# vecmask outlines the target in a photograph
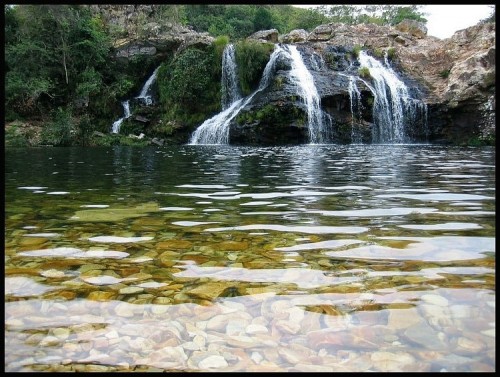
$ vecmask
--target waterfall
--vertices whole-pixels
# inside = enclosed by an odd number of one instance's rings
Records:
[[[325,67],[325,63],[323,59],[320,55],[315,52],[311,55],[310,59],[310,63],[312,68],[316,71],[320,71],[324,69]]]
[[[153,100],[150,91],[152,85],[157,76],[158,71],[160,67],[159,65],[145,83],[139,95],[134,98],[141,100],[145,105],[149,106],[153,104]],[[112,132],[117,134],[120,132],[120,128],[123,121],[131,116],[129,100],[121,102],[124,110],[124,116],[116,121],[112,124]]]
[[[129,100],[122,102],[122,106],[124,111],[124,116],[113,123],[112,128],[112,133],[119,133],[121,125],[124,119],[129,118],[131,115],[129,104]]]
[[[242,98],[239,89],[238,84],[237,67],[235,57],[235,49],[233,44],[228,44],[225,48],[223,53],[222,62],[222,77],[221,81],[222,95],[221,105],[223,110],[228,108],[236,101]]]
[[[300,53],[294,45],[286,45],[285,47],[290,57],[292,68],[290,72],[290,77],[293,83],[297,86],[297,90],[307,108],[309,139],[312,144],[324,143],[328,141],[331,128],[331,121],[329,117],[324,117],[320,105],[320,98],[315,85],[313,77],[305,65],[303,61]]]
[[[375,126],[373,129],[373,142],[378,143],[404,143],[409,141],[406,130],[407,124],[411,123],[417,119],[418,112],[422,110],[423,105],[421,101],[415,99],[410,97],[407,86],[399,79],[391,67],[386,56],[383,64],[361,50],[359,54],[359,61],[361,65],[368,68],[372,78],[373,86],[372,88],[374,96],[373,115]]]
[[[238,114],[252,99],[256,94],[266,88],[270,83],[271,76],[273,72],[276,59],[283,50],[280,46],[276,46],[265,68],[257,90],[247,97],[239,99],[232,103],[230,107],[203,122],[193,133],[189,142],[190,145],[211,144],[228,144],[229,140],[229,124]]]
[[[160,66],[156,68],[152,74],[145,83],[139,95],[134,98],[141,100],[145,105],[149,106],[153,104],[153,100],[150,91],[151,87],[155,80]]]
[[[361,119],[361,94],[357,86],[356,81],[356,76],[349,76],[349,85],[348,87],[350,99],[351,121],[351,143],[361,143],[361,137],[360,133],[355,130],[354,124],[355,119]]]

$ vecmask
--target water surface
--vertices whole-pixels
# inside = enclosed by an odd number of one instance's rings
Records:
[[[312,145],[262,148],[188,145],[162,148],[78,148],[6,149],[5,180],[5,367],[7,371],[290,371],[310,372],[369,371],[495,371],[495,150],[491,148],[467,148],[415,145]]]

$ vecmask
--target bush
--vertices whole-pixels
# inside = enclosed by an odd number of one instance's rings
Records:
[[[42,140],[43,144],[47,144],[55,146],[67,146],[71,145],[73,140],[77,133],[72,123],[71,114],[70,110],[66,109],[58,108],[52,118],[53,120],[43,129],[42,134]]]
[[[160,101],[166,114],[165,121],[174,121],[190,128],[217,112],[221,110],[221,95],[220,90],[221,70],[214,70],[214,65],[220,65],[221,58],[217,54],[215,46],[205,50],[194,48],[189,48],[185,50],[172,61],[166,64],[162,64],[158,73],[158,85]]]
[[[358,75],[363,78],[367,78],[365,79],[371,78],[371,75],[368,67],[362,67],[358,69]]]
[[[274,44],[270,43],[262,43],[254,41],[249,41],[246,40],[238,42],[235,46],[235,51],[236,61],[238,68],[238,74],[240,86],[244,95],[248,95],[252,92],[257,89],[265,67],[274,48]]]
[[[393,60],[396,56],[396,49],[392,47],[387,50],[387,56],[389,60]]]
[[[375,48],[373,51],[373,56],[378,58],[380,59],[384,57],[384,52],[383,50],[379,48]]]
[[[29,146],[28,140],[26,138],[20,130],[17,124],[13,124],[8,127],[5,128],[5,146],[8,147],[24,147]]]
[[[360,45],[355,45],[353,48],[352,52],[352,56],[357,59],[359,56],[360,51],[362,50],[362,46]]]
[[[443,70],[439,72],[439,76],[444,79],[448,78],[449,75],[451,71],[451,69],[446,69],[444,70]]]

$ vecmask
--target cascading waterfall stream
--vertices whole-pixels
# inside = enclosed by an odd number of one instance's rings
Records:
[[[141,90],[140,94],[134,98],[140,100],[147,106],[153,105],[153,100],[151,92],[151,87],[155,80],[160,66],[158,66],[147,80]],[[123,121],[131,116],[130,105],[130,100],[122,101],[122,105],[124,110],[124,116],[120,118],[113,123],[111,132],[117,134],[120,132],[120,128]]]
[[[361,136],[359,132],[360,131],[356,132],[354,125],[354,119],[361,119],[361,94],[357,86],[356,81],[356,76],[349,76],[349,86],[348,86],[350,101],[350,107],[352,119],[351,124],[351,142],[357,144],[361,143]]]
[[[307,108],[309,138],[310,144],[319,144],[329,142],[329,133],[331,129],[331,118],[323,116],[323,112],[320,106],[320,98],[314,82],[313,77],[305,65],[300,53],[294,45],[285,45],[285,50],[288,54],[291,60],[292,69],[290,72],[290,77],[293,83],[297,86],[297,90]]]
[[[151,93],[151,87],[154,82],[156,79],[160,66],[158,66],[153,72],[152,74],[145,83],[139,95],[134,98],[141,100],[147,106],[149,106],[153,104],[153,99]]]
[[[117,135],[120,131],[120,128],[123,121],[131,116],[129,101],[128,99],[127,101],[123,101],[122,104],[124,111],[124,116],[119,119],[113,123],[112,128],[112,133],[116,133]]]
[[[365,51],[361,50],[358,58],[361,65],[368,68],[373,81],[373,86],[369,88],[373,91],[374,99],[373,113],[375,124],[373,131],[373,142],[378,143],[404,143],[409,142],[406,130],[406,126],[417,118],[417,110],[420,110],[424,105],[419,101],[410,97],[407,86],[399,79],[389,64],[386,57],[383,64],[374,58],[368,55]]]
[[[225,110],[231,106],[234,102],[242,98],[239,88],[238,83],[238,77],[237,66],[235,56],[235,48],[233,44],[228,44],[225,48],[223,53],[222,64],[222,77],[221,81],[222,91],[222,97],[221,101],[222,109]]]
[[[219,144],[228,144],[229,138],[229,124],[238,114],[252,99],[256,94],[266,88],[270,83],[271,74],[274,69],[276,59],[283,50],[278,44],[272,53],[263,73],[258,89],[250,95],[248,97],[239,99],[234,102],[226,109],[205,121],[194,131],[188,144],[192,145]]]

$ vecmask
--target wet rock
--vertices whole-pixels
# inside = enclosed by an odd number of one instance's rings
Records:
[[[447,349],[448,346],[442,341],[436,333],[437,332],[424,321],[420,321],[416,324],[411,326],[405,330],[404,334],[410,341],[425,347],[431,350],[440,350]]]

